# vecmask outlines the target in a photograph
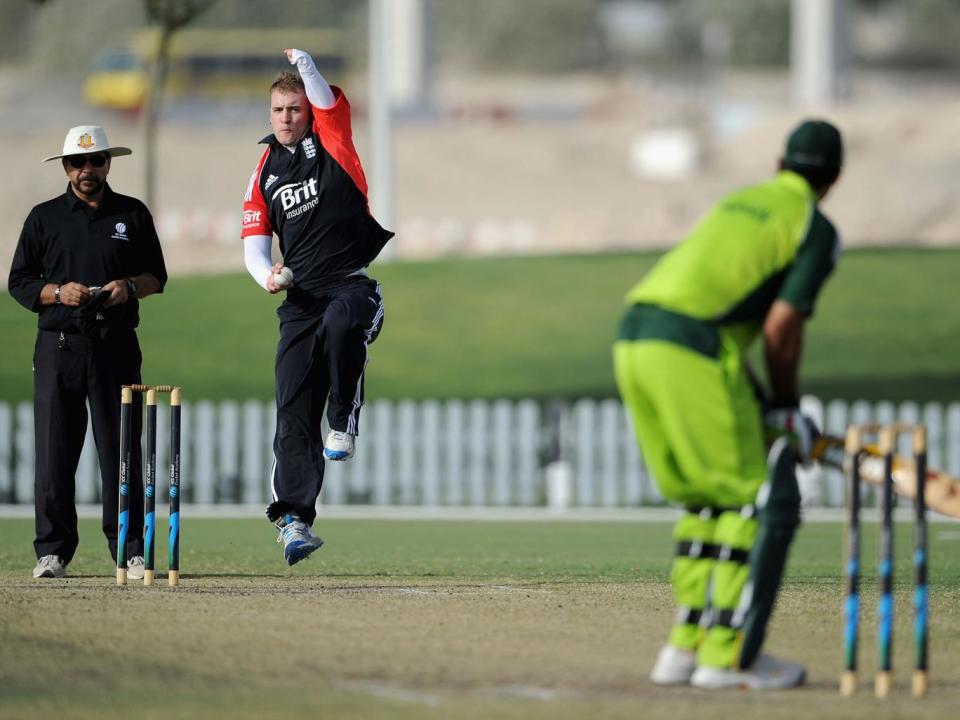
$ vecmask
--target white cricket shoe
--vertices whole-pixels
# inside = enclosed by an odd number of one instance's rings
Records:
[[[324,545],[324,541],[313,533],[311,527],[301,520],[297,515],[285,514],[277,524],[279,532],[277,543],[282,542],[284,546],[284,556],[290,567],[305,558]]]
[[[346,461],[354,455],[355,447],[355,435],[345,432],[331,430],[328,434],[323,453],[326,459],[334,461]]]
[[[703,689],[726,689],[773,690],[791,688],[803,684],[806,676],[805,667],[801,664],[779,659],[767,654],[761,654],[749,669],[739,671],[730,669],[698,666],[691,677],[691,685]]]
[[[66,566],[62,561],[60,557],[56,555],[47,555],[40,558],[36,566],[33,571],[33,577],[38,579],[41,578],[62,578],[66,576]]]
[[[143,556],[138,555],[128,559],[127,566],[127,575],[128,579],[137,580],[142,580],[144,576],[145,565]]]
[[[696,668],[696,655],[694,651],[684,649],[668,644],[661,649],[658,655],[654,666],[650,674],[650,679],[654,684],[667,686],[688,684]]]

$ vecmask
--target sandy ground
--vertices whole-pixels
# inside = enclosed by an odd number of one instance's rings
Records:
[[[721,192],[770,175],[784,137],[803,114],[788,106],[784,75],[754,75],[723,78],[707,93],[649,78],[621,79],[574,77],[563,80],[447,81],[439,86],[436,116],[398,123],[394,142],[397,220],[396,257],[407,258],[499,253],[585,252],[666,247],[677,241]],[[824,205],[849,246],[915,243],[938,245],[960,243],[960,150],[953,127],[960,110],[960,89],[931,79],[862,76],[854,83],[855,99],[825,111],[846,133],[849,160],[841,183]],[[175,106],[161,128],[159,140],[159,191],[154,207],[171,270],[178,273],[238,270],[242,268],[238,232],[241,197],[260,152],[256,143],[269,129],[250,108],[216,110]],[[86,108],[74,86],[52,86],[40,108],[16,77],[0,76],[0,131],[15,141],[8,156],[0,210],[12,222],[0,241],[0,277],[4,282],[21,223],[31,206],[63,191],[64,179],[58,164],[40,165],[39,159],[58,150],[67,126],[87,122],[105,123],[113,142],[133,146],[135,156],[117,159],[110,177],[117,191],[143,196],[143,145],[136,121]],[[641,178],[630,167],[629,148],[640,132],[676,126],[720,128],[704,134],[700,170],[678,181]],[[356,95],[355,139],[369,171],[368,131],[361,87]]]
[[[957,645],[935,642],[930,696],[922,702],[910,699],[904,684],[910,660],[907,642],[897,644],[897,695],[882,703],[871,696],[871,638],[864,636],[862,688],[856,701],[840,701],[836,687],[839,620],[834,584],[787,586],[778,613],[792,621],[777,623],[768,645],[809,665],[808,689],[752,694],[655,687],[647,680],[648,666],[673,611],[669,588],[664,583],[495,583],[453,579],[235,577],[208,575],[186,579],[180,588],[111,587],[110,577],[76,577],[53,586],[6,576],[0,591],[0,618],[3,622],[0,693],[6,696],[0,717],[21,717],[34,712],[80,718],[122,716],[138,701],[159,717],[280,717],[291,710],[332,717],[448,718],[497,717],[554,718],[703,718],[706,705],[723,716],[734,711],[741,720],[812,717],[852,720],[881,717],[952,718],[960,695],[949,677],[957,659]],[[935,637],[948,612],[935,597],[933,608]],[[58,692],[49,694],[45,678],[56,678]],[[906,613],[897,631],[908,637]]]
[[[769,652],[801,662],[809,669],[806,688],[780,692],[712,692],[653,686],[647,675],[676,612],[667,580],[672,542],[668,523],[488,523],[319,520],[327,545],[307,562],[287,568],[266,520],[187,520],[179,587],[166,585],[166,549],[157,544],[157,585],[115,586],[114,571],[95,520],[81,523],[81,545],[65,579],[34,580],[30,577],[32,525],[25,519],[0,522],[0,718],[276,718],[287,717],[424,719],[479,718],[569,719],[646,718],[680,720],[735,716],[740,720],[954,718],[959,697],[960,634],[954,621],[958,604],[955,524],[930,524],[930,693],[922,702],[910,698],[907,689],[912,666],[910,524],[898,524],[894,646],[895,693],[886,702],[873,699],[871,688],[875,668],[876,522],[864,515],[859,697],[842,702],[837,686],[842,650],[841,531],[839,524],[805,526],[798,538],[764,647]]]

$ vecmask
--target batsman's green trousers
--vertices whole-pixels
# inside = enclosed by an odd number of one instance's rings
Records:
[[[734,667],[738,652],[737,613],[742,591],[749,575],[749,554],[758,530],[752,506],[768,473],[761,415],[738,343],[721,328],[678,324],[662,313],[636,308],[628,313],[614,348],[614,365],[618,387],[636,432],[644,460],[664,497],[688,509],[674,528],[677,550],[671,577],[679,613],[669,641],[675,646],[696,651],[698,664],[719,667]]]

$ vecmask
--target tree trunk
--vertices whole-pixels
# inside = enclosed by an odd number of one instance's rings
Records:
[[[156,146],[157,122],[162,103],[164,86],[169,64],[169,48],[174,29],[170,23],[161,23],[160,28],[160,35],[156,53],[151,66],[149,83],[143,109],[143,137],[146,156],[145,163],[145,202],[151,213],[156,214],[156,204],[158,165]]]

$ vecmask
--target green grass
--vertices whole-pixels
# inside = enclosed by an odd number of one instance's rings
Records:
[[[634,254],[396,263],[377,267],[374,273],[383,285],[386,304],[386,326],[371,351],[366,387],[370,398],[531,397],[615,396],[609,352],[626,291],[657,258],[656,254]],[[826,398],[960,401],[960,375],[955,360],[960,354],[960,308],[951,296],[960,250],[873,250],[848,252],[828,284],[807,337],[803,389]],[[165,295],[143,302],[141,340],[145,355],[144,372],[147,382],[172,382],[185,386],[189,398],[272,398],[273,356],[277,334],[274,299],[259,291],[247,276],[173,278]],[[0,399],[27,400],[32,394],[30,367],[36,319],[7,296],[0,303],[0,325],[6,351],[0,355]]]
[[[330,718],[550,718],[702,718],[706,704],[744,720],[808,717],[866,720],[890,717],[953,718],[960,695],[955,669],[960,663],[960,631],[953,620],[960,609],[960,531],[955,523],[931,525],[931,694],[923,703],[908,699],[904,686],[910,664],[910,525],[897,527],[895,667],[898,695],[885,703],[873,700],[865,684],[873,671],[876,524],[865,525],[861,664],[864,687],[859,700],[841,703],[836,694],[841,622],[840,527],[835,523],[809,524],[800,529],[768,640],[770,650],[807,663],[810,674],[806,690],[747,695],[657,688],[645,679],[654,655],[666,636],[673,614],[668,579],[672,543],[667,522],[491,522],[324,520],[316,524],[328,544],[308,561],[287,569],[266,520],[189,520],[185,523],[181,587],[117,587],[97,521],[81,522],[81,546],[67,580],[32,581],[32,521],[3,519],[0,525],[0,717],[191,717],[243,719],[305,714]]]
[[[308,563],[288,570],[282,562],[282,552],[274,541],[275,529],[264,519],[186,519],[182,566],[186,577],[276,577],[321,576],[326,577],[461,578],[473,581],[626,582],[641,580],[667,581],[672,558],[673,544],[667,523],[611,522],[349,520],[324,518],[322,509],[316,526],[327,542],[320,564]],[[837,582],[841,541],[839,524],[818,522],[803,525],[791,562],[792,582]],[[0,578],[26,576],[35,563],[32,553],[33,520],[7,519],[0,521]],[[945,588],[960,587],[960,526],[955,523],[931,523],[931,584]],[[70,569],[73,574],[84,576],[112,575],[105,543],[96,520],[81,520],[81,546]],[[897,524],[897,576],[905,586],[910,578],[912,526]],[[876,554],[874,509],[866,509],[863,542],[864,578],[876,577],[871,558]],[[166,547],[158,541],[158,567],[166,562]]]

